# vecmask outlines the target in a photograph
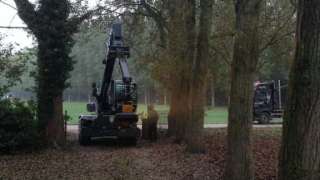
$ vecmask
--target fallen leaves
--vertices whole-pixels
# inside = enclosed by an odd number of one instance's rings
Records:
[[[81,147],[75,143],[75,138],[70,145],[66,150],[48,150],[31,154],[23,154],[12,156],[0,156],[0,179],[111,179],[118,180],[122,179],[129,180],[158,180],[162,179],[187,180],[218,180],[222,178],[225,162],[224,157],[226,150],[226,129],[208,129],[204,139],[206,146],[207,153],[194,155],[186,153],[184,145],[173,144],[171,139],[163,137],[156,143],[141,142],[137,147],[127,147],[107,146],[103,144],[86,147]],[[260,129],[254,131],[253,145],[253,149],[255,157],[256,180],[271,180],[275,179],[277,172],[279,144],[280,144],[280,129]]]

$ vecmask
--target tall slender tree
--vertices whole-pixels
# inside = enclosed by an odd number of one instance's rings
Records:
[[[320,92],[320,0],[299,0],[298,7],[298,16],[296,34],[296,51],[294,60],[291,69],[289,88],[288,100],[285,112],[284,119],[283,135],[281,152],[279,176],[280,180],[320,180]]]
[[[254,89],[253,85],[259,54],[259,32],[258,34],[260,4],[261,0],[236,0],[235,3],[236,19],[234,53],[233,60],[231,66],[231,83],[229,111],[228,124],[228,147],[226,161],[227,159],[224,180],[250,180],[254,179],[254,170],[252,160],[251,137],[253,114],[253,99]]]
[[[200,0],[200,14],[199,31],[197,39],[197,54],[193,64],[191,75],[191,89],[190,93],[191,103],[190,119],[187,123],[187,147],[188,151],[193,152],[202,152],[204,149],[202,142],[202,133],[204,125],[204,113],[206,105],[206,96],[208,73],[209,50],[209,37],[211,32],[212,20],[212,6],[213,0]]]

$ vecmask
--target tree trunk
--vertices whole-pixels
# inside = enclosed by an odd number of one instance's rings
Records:
[[[190,98],[189,100],[190,91],[188,79],[184,79],[182,78],[176,86],[171,95],[170,107],[170,111],[168,117],[168,134],[169,136],[173,136],[175,137],[175,141],[178,143],[182,142],[186,138],[185,133],[186,135],[186,124],[188,121],[190,113],[190,112],[188,107]]]
[[[47,140],[52,143],[51,144],[55,146],[64,145],[65,143],[65,131],[63,113],[63,107],[62,105],[63,101],[62,96],[58,96],[54,98],[53,99],[53,115],[49,121],[47,127],[46,132]]]
[[[186,139],[186,122],[188,122],[190,118],[190,110],[191,112],[190,101],[191,101],[190,94],[191,77],[190,73],[192,68],[192,64],[195,56],[195,42],[196,38],[195,23],[195,0],[172,0],[169,5],[169,21],[168,25],[169,29],[168,40],[169,40],[168,49],[170,58],[174,67],[176,67],[170,75],[172,80],[170,88],[171,92],[171,102],[169,119],[169,135],[172,131],[175,135],[177,143]],[[175,129],[170,129],[172,126]],[[170,125],[174,124],[174,126]]]
[[[253,115],[253,93],[254,88],[253,84],[258,58],[259,37],[258,35],[259,13],[260,0],[237,0],[235,5],[236,15],[236,32],[234,48],[234,54],[231,69],[231,83],[229,111],[228,124],[228,148],[226,156],[226,167],[224,177],[225,180],[254,180],[254,171],[252,159],[251,138],[251,134]]]
[[[38,82],[38,91],[37,95],[38,99],[37,104],[37,112],[39,124],[39,130],[43,138],[44,142],[48,144],[49,145],[57,146],[61,146],[65,144],[65,130],[64,126],[63,107],[63,99],[62,92],[58,95],[54,97],[52,97],[50,91],[47,87],[48,86],[43,86],[43,82]]]
[[[190,96],[191,100],[191,112],[189,121],[187,123],[187,151],[194,153],[199,153],[204,151],[202,136],[203,129],[204,125],[204,115],[206,104],[207,78],[208,70],[209,48],[209,38],[211,30],[212,20],[211,22],[212,14],[212,0],[200,0],[200,7],[201,11],[200,16],[200,30],[198,36],[197,49],[198,51],[192,71],[192,76]]]
[[[72,35],[77,29],[77,25],[81,22],[80,19],[75,19],[69,20],[70,6],[69,1],[65,0],[53,0],[39,1],[39,8],[37,8],[27,0],[15,0],[17,7],[18,13],[22,20],[26,23],[28,27],[38,40],[38,55],[37,59],[38,71],[36,79],[37,85],[37,97],[38,109],[37,113],[39,124],[39,128],[44,140],[47,145],[63,145],[65,142],[64,126],[63,109],[63,91],[67,86],[66,80],[69,78],[69,73],[72,69],[73,63],[69,55],[73,44]]]
[[[168,47],[167,49],[168,57],[172,62],[173,66],[176,67],[179,65],[178,60],[179,62],[178,51],[179,31],[181,27],[181,21],[179,21],[178,17],[181,17],[180,12],[177,8],[178,3],[177,0],[173,0],[172,2],[168,3],[169,21],[168,19]],[[170,97],[170,110],[168,116],[168,131],[167,135],[170,136],[174,136],[176,132],[177,112],[178,103],[179,99],[178,98],[179,92],[177,88],[177,84],[176,84],[179,80],[179,76],[177,76],[179,69],[180,68],[177,68],[177,72],[172,71],[168,72],[170,73],[171,81],[169,85]]]
[[[280,155],[279,180],[320,180],[320,92],[320,8],[320,0],[299,0],[298,17],[296,37],[296,52],[294,61],[291,67],[291,71],[289,84],[288,101],[286,107],[284,118],[282,146]]]
[[[145,89],[144,94],[144,102],[147,106],[148,102],[148,91],[149,90]]]
[[[212,108],[216,107],[215,100],[215,87],[214,83],[215,85],[214,81],[210,82],[212,83],[211,87],[212,85],[211,90],[211,106]]]
[[[214,76],[215,76],[213,72],[208,73],[210,74],[209,78],[208,79],[208,103],[207,101],[209,107],[214,108],[215,106],[215,80]]]
[[[164,91],[163,102],[164,100],[163,104],[166,105],[167,105],[167,91],[166,90]]]
[[[64,66],[65,57],[68,57],[68,54],[64,53],[65,49],[65,45],[50,41],[49,35],[44,38],[38,38],[38,71],[37,88],[38,118],[40,126],[39,127],[45,141],[49,145],[57,146],[58,145],[63,146],[65,143],[64,129],[63,106],[63,87],[64,81],[58,78],[64,75],[64,68],[57,68]]]
[[[176,107],[177,109],[178,95],[179,93],[176,91],[172,90],[171,94],[170,105],[170,110],[168,114],[168,128],[167,135],[170,136],[174,136],[174,135],[176,131],[176,117],[177,112]]]

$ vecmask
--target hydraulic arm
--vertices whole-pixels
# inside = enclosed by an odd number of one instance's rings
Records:
[[[106,58],[103,62],[105,65],[105,69],[101,89],[98,95],[96,86],[94,84],[93,94],[96,98],[98,102],[98,113],[112,113],[113,109],[111,108],[117,103],[111,100],[110,91],[110,87],[112,83],[112,77],[114,69],[116,64],[119,64],[121,71],[122,75],[123,91],[126,101],[128,102],[132,101],[132,89],[135,84],[132,87],[132,79],[129,72],[127,61],[130,55],[130,51],[129,47],[125,46],[122,34],[122,29],[121,24],[117,23],[112,26],[110,34],[110,38],[107,44]],[[122,102],[125,103],[127,102]]]

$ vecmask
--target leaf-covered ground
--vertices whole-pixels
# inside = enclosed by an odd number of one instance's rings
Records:
[[[207,154],[193,155],[186,153],[184,145],[173,144],[171,139],[167,139],[163,135],[157,143],[142,142],[136,147],[120,147],[116,145],[106,144],[101,143],[87,147],[80,147],[76,142],[76,134],[69,134],[70,143],[66,149],[62,150],[47,150],[31,154],[6,155],[0,157],[0,179],[74,179],[139,180],[194,180],[217,180],[222,178],[225,163],[224,156],[226,149],[226,129],[212,129],[206,131],[206,135],[205,139]],[[256,170],[256,180],[270,180],[275,179],[277,168],[277,162],[280,139],[280,129],[260,129],[254,131],[254,149]]]

